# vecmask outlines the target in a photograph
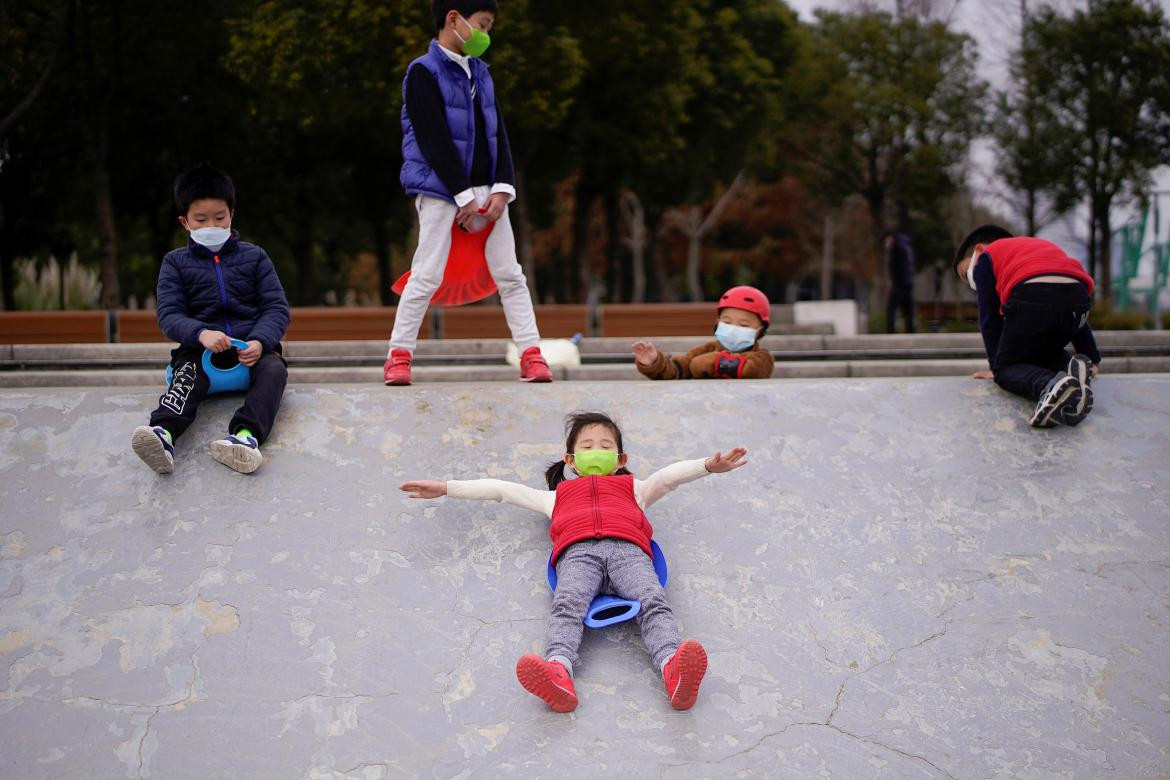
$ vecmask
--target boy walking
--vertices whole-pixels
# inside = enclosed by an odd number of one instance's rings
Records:
[[[271,431],[287,380],[287,370],[279,344],[290,321],[289,305],[271,260],[260,247],[241,241],[231,226],[235,205],[234,182],[226,174],[204,164],[178,177],[174,192],[180,222],[189,233],[188,245],[165,255],[157,286],[157,317],[163,333],[180,345],[172,351],[172,379],[149,423],[134,430],[131,443],[136,454],[157,473],[171,473],[174,468],[174,443],[195,419],[197,408],[209,393],[210,381],[201,363],[204,349],[231,359],[232,337],[247,342],[247,348],[237,352],[238,363],[249,367],[250,383],[244,402],[229,423],[227,437],[211,443],[212,458],[241,473],[253,473],[263,461],[259,448]]]
[[[426,54],[411,63],[404,81],[402,185],[408,195],[414,195],[419,219],[419,241],[397,311],[384,370],[385,385],[410,385],[411,365],[418,332],[432,297],[442,281],[455,226],[474,229],[484,217],[493,228],[484,249],[488,267],[499,292],[505,316],[521,356],[521,380],[533,382],[552,382],[552,374],[538,347],[539,335],[526,279],[516,257],[515,242],[506,207],[515,197],[512,157],[503,120],[487,65],[479,59],[490,43],[489,33],[498,10],[496,0],[431,0],[437,34]]]
[[[1102,359],[1088,321],[1094,283],[1081,264],[1050,242],[1030,237],[1014,238],[1008,231],[996,225],[984,225],[971,232],[961,243],[954,257],[954,269],[977,293],[980,328],[994,381],[1002,388],[1037,402],[1029,421],[1033,427],[1051,427],[1058,424],[1078,425],[1092,409],[1093,399],[1090,383]],[[1077,352],[1071,355],[1065,350],[1070,341]]]

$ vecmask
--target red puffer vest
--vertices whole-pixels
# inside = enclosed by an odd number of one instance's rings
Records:
[[[1070,257],[1058,246],[1045,240],[1028,237],[995,240],[986,247],[986,253],[991,256],[996,282],[997,293],[1002,305],[1007,303],[1015,287],[1028,279],[1048,275],[1067,276],[1081,281],[1087,288],[1089,295],[1093,294],[1094,282],[1079,261]]]
[[[612,476],[583,476],[557,484],[556,495],[549,533],[553,543],[552,561],[556,561],[564,550],[573,543],[587,539],[617,538],[635,543],[649,555],[653,528],[637,504],[634,492],[634,479],[632,475]]]

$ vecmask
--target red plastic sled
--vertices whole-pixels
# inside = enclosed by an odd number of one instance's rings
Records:
[[[453,224],[451,245],[442,282],[430,302],[432,306],[457,306],[481,300],[496,292],[496,286],[489,272],[485,254],[486,243],[494,228],[494,222],[479,232],[469,233]],[[393,284],[392,291],[401,295],[411,274],[408,270]]]

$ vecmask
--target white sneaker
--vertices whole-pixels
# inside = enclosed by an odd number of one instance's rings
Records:
[[[210,443],[213,459],[241,473],[249,474],[257,470],[263,461],[256,439],[250,436],[242,437],[230,435],[222,439]]]
[[[174,469],[173,446],[166,436],[165,431],[162,427],[139,426],[132,433],[132,447],[134,452],[154,471],[161,474],[172,473]]]

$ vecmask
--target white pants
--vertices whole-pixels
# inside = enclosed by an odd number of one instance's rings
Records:
[[[411,273],[398,304],[389,346],[390,350],[403,349],[414,352],[420,327],[425,317],[432,297],[442,281],[451,244],[451,232],[457,210],[455,204],[441,199],[420,195],[416,199],[420,227],[418,246],[411,263]],[[539,344],[539,336],[532,303],[525,276],[516,256],[515,242],[507,207],[486,242],[485,253],[489,271],[498,289],[507,322],[513,338],[520,352]],[[490,195],[490,186],[474,188],[475,201],[482,205]]]

